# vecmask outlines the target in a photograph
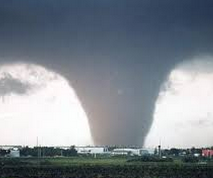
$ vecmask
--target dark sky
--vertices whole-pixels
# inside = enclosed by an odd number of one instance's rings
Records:
[[[61,74],[67,78],[76,91],[88,115],[95,143],[100,144],[137,144],[142,145],[145,137],[151,125],[154,107],[160,86],[169,72],[177,64],[192,57],[202,55],[212,55],[213,51],[213,0],[207,0],[29,0],[0,0],[0,63],[6,63],[23,61],[38,64],[55,71]]]

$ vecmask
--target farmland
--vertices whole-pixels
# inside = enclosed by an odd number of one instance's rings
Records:
[[[0,175],[1,178],[38,178],[36,177],[45,178],[209,178],[213,173],[213,164],[183,163],[179,161],[169,162],[130,162],[126,160],[128,159],[123,157],[111,158],[112,157],[106,158],[78,157],[71,157],[69,158],[39,158],[41,159],[33,158],[20,158],[16,159],[12,158],[1,158],[0,161],[1,162]]]

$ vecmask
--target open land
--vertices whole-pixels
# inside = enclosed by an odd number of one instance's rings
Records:
[[[184,163],[179,160],[176,160],[172,162],[148,162],[128,161],[128,158],[122,157],[93,158],[91,157],[76,157],[62,158],[59,157],[55,158],[1,158],[0,161],[1,164],[0,169],[0,177],[3,178],[211,178],[213,174],[213,163]]]

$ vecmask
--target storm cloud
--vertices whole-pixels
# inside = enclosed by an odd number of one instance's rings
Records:
[[[55,71],[67,78],[77,93],[88,116],[93,137],[96,144],[122,144],[126,145],[135,144],[142,145],[152,123],[153,114],[155,103],[159,93],[160,87],[169,73],[178,63],[196,56],[207,54],[211,56],[213,52],[213,2],[209,0],[165,0],[161,1],[155,0],[74,0],[70,1],[64,0],[39,0],[35,1],[23,0],[0,0],[0,60],[1,64],[17,62],[22,62],[38,64]]]

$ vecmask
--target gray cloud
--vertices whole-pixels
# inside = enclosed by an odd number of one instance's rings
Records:
[[[9,74],[5,74],[3,78],[0,79],[0,96],[4,97],[5,95],[9,95],[13,93],[14,94],[20,94],[18,95],[26,94],[31,87],[29,84],[21,82],[20,80],[14,78]]]

